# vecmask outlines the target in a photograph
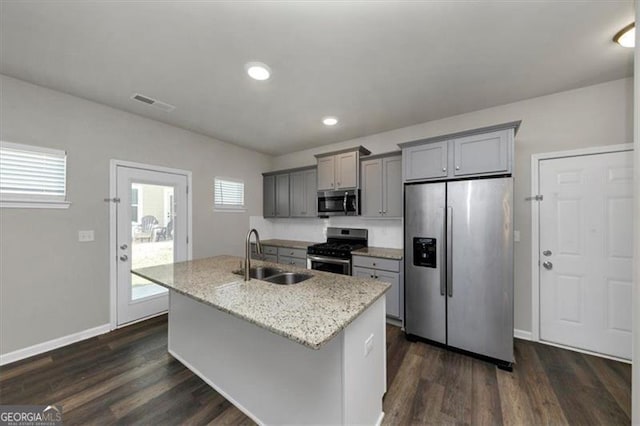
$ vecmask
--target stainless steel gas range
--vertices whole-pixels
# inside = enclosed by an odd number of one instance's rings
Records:
[[[329,227],[327,230],[327,242],[313,245],[308,247],[307,252],[307,268],[346,275],[351,275],[352,265],[352,260],[351,251],[368,246],[368,230],[364,229],[344,228],[337,228]]]

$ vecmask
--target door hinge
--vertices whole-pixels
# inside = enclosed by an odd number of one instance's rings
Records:
[[[112,198],[106,198],[102,201],[107,202],[120,203],[120,198],[116,197]]]
[[[525,201],[543,201],[543,195],[537,195],[533,196],[527,197],[526,196]]]
[[[186,189],[186,194],[189,194],[189,187],[187,184]]]

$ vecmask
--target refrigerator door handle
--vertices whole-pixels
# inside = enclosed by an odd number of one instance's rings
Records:
[[[452,258],[453,246],[452,240],[453,220],[453,211],[452,207],[447,207],[447,211],[446,232],[447,235],[446,242],[447,262],[446,269],[448,296],[451,297],[453,296],[453,262]]]
[[[445,239],[446,227],[447,208],[442,208],[443,213],[442,220],[442,226],[440,239],[441,243],[440,256],[440,292],[441,296],[445,296],[446,290],[446,286],[447,278],[446,273],[447,269],[446,264],[447,255],[446,254],[446,249],[447,245]]]

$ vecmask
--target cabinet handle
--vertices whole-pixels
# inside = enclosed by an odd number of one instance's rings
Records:
[[[460,168],[460,166],[456,166],[456,170],[459,170]]]
[[[373,278],[378,279],[379,277],[377,275]]]
[[[294,254],[293,250],[291,253],[290,251],[290,255],[294,255]]]
[[[374,277],[373,273],[371,276],[370,274],[370,278],[374,278]]]
[[[382,214],[382,211],[380,209],[379,214]]]
[[[387,212],[388,211],[383,211],[383,215],[384,213],[386,216]]]
[[[337,185],[340,186],[341,182],[337,182]]]
[[[442,171],[445,172],[446,172],[446,168],[442,168]]]
[[[372,266],[376,266],[376,263],[374,262],[373,261]]]

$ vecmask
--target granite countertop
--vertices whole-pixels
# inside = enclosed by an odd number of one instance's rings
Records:
[[[398,249],[375,247],[367,247],[352,251],[352,255],[366,256],[371,257],[385,258],[397,260],[402,260],[404,253],[403,249]]]
[[[261,240],[262,245],[279,247],[283,247],[299,249],[306,249],[310,246],[319,243],[315,242],[291,240],[271,239],[266,240]]]
[[[137,269],[131,272],[146,279],[211,306],[313,349],[318,349],[333,338],[387,291],[391,285],[379,281],[336,274],[261,261],[252,260],[252,266],[269,266],[288,271],[311,273],[313,278],[294,285],[278,285],[255,279],[245,282],[242,277],[231,272],[241,268],[243,259],[235,256],[218,256],[197,260]]]

